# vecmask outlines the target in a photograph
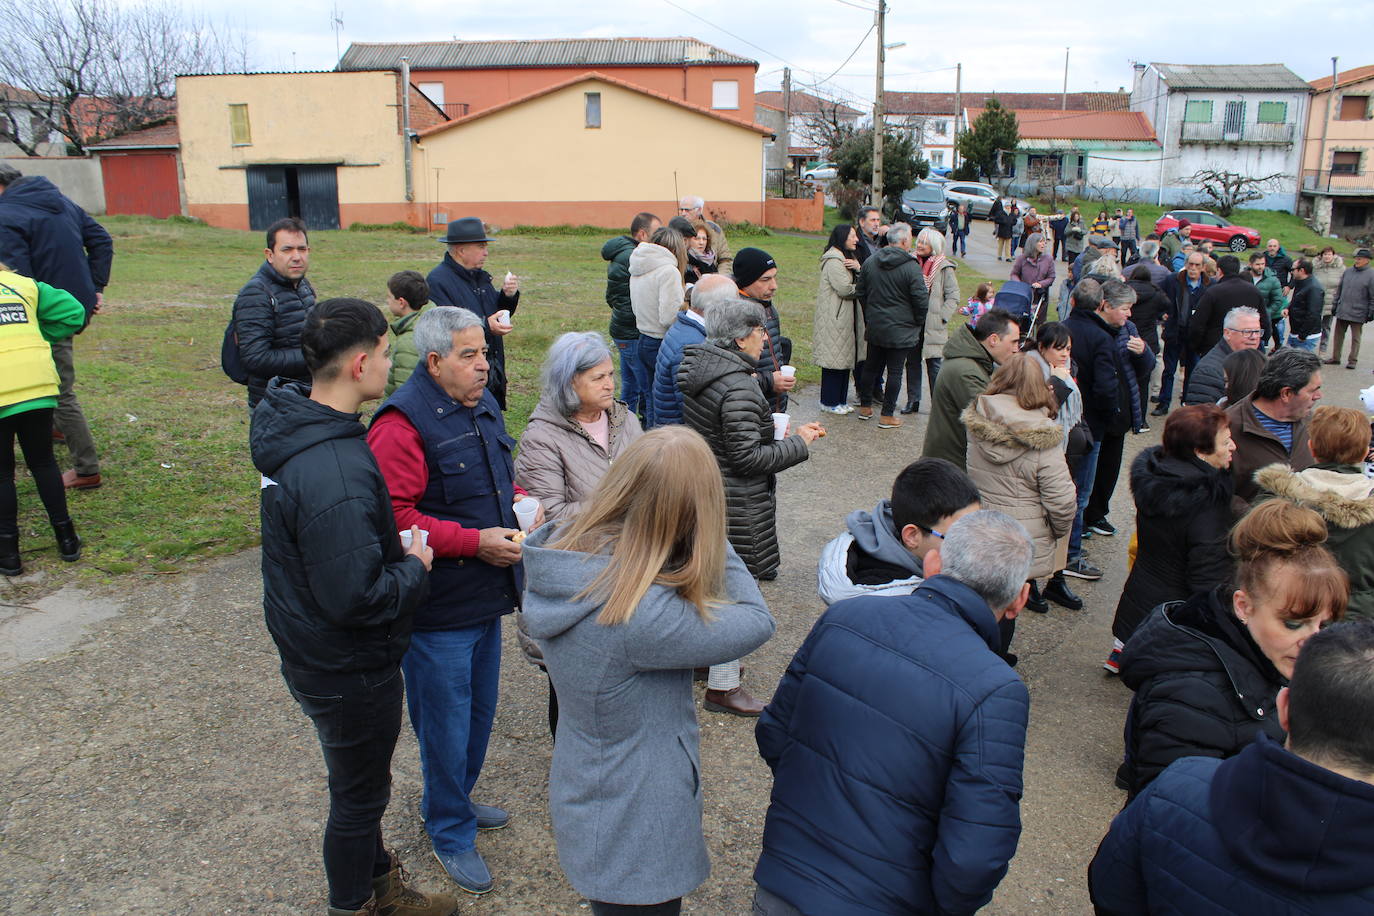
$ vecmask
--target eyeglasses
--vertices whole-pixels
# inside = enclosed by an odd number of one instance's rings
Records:
[[[933,536],[938,539],[942,540],[946,537],[944,534],[932,528],[922,528],[922,530]]]
[[[1257,337],[1261,336],[1263,332],[1261,329],[1256,328],[1254,329],[1226,329],[1246,337]]]

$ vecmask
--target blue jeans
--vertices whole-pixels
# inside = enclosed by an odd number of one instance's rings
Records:
[[[435,851],[441,855],[455,855],[475,848],[476,818],[469,797],[483,766],[497,703],[501,652],[501,626],[499,618],[475,626],[443,631],[415,631],[403,662],[409,715],[418,740],[424,783],[421,812]]]
[[[1273,323],[1274,332],[1272,337],[1273,347],[1276,348],[1282,346],[1287,336],[1287,320],[1282,318]]]
[[[627,404],[632,412],[641,415],[643,411],[643,401],[648,401],[652,395],[644,383],[642,367],[639,362],[638,351],[639,339],[626,340],[616,339],[614,342],[619,356],[621,379],[621,400]]]
[[[644,395],[644,404],[643,408],[644,420],[643,426],[646,431],[656,425],[653,401],[653,392],[657,354],[662,344],[662,339],[641,334],[638,340],[637,354],[639,362]]]
[[[967,247],[967,239],[969,230],[965,227],[953,233],[953,242],[951,248],[951,254],[957,254],[966,255]]]
[[[1318,334],[1308,338],[1304,338],[1292,335],[1288,336],[1286,345],[1293,348],[1302,349],[1311,352],[1315,352],[1322,335]]]
[[[1081,459],[1074,479],[1077,495],[1077,510],[1069,541],[1068,552],[1068,561],[1073,564],[1082,554],[1081,545],[1085,510],[1093,491],[1101,445],[1101,441],[1095,441],[1088,453]]]

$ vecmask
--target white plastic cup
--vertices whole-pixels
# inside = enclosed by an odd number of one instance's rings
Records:
[[[412,533],[410,529],[400,530],[399,535],[403,549],[408,551],[412,543]],[[427,546],[428,531],[424,529],[419,529],[422,547]]]
[[[513,508],[521,531],[528,532],[532,526],[539,510],[540,502],[534,497],[527,496],[515,503]]]
[[[499,324],[512,325],[511,312],[503,309],[497,312],[494,316]]]
[[[779,371],[784,378],[794,378],[796,373],[796,368],[791,365],[782,365]]]
[[[785,438],[790,422],[790,414],[786,413],[773,413],[772,416],[774,431],[774,440],[781,440]]]

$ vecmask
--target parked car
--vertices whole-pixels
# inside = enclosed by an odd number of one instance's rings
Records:
[[[812,181],[827,180],[833,179],[837,177],[837,167],[834,163],[822,161],[810,164],[803,169],[802,176],[804,180]]]
[[[987,218],[993,204],[1000,196],[998,191],[990,185],[976,182],[963,182],[958,181],[945,184],[943,190],[945,200],[964,205],[973,218]]]
[[[1191,235],[1194,240],[1208,239],[1219,245],[1223,245],[1236,253],[1261,245],[1261,234],[1254,229],[1234,224],[1223,218],[1207,211],[1191,210],[1171,210],[1162,215],[1155,224],[1155,232],[1160,233],[1177,226],[1180,220],[1187,219],[1191,224]]]
[[[947,231],[946,215],[947,207],[940,185],[923,182],[903,193],[897,219],[908,223],[914,227],[934,226],[942,234]]]

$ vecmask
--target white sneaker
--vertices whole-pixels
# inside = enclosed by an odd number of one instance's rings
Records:
[[[838,415],[845,415],[853,412],[854,408],[846,404],[835,406],[828,406],[823,404],[819,406],[822,411]]]

